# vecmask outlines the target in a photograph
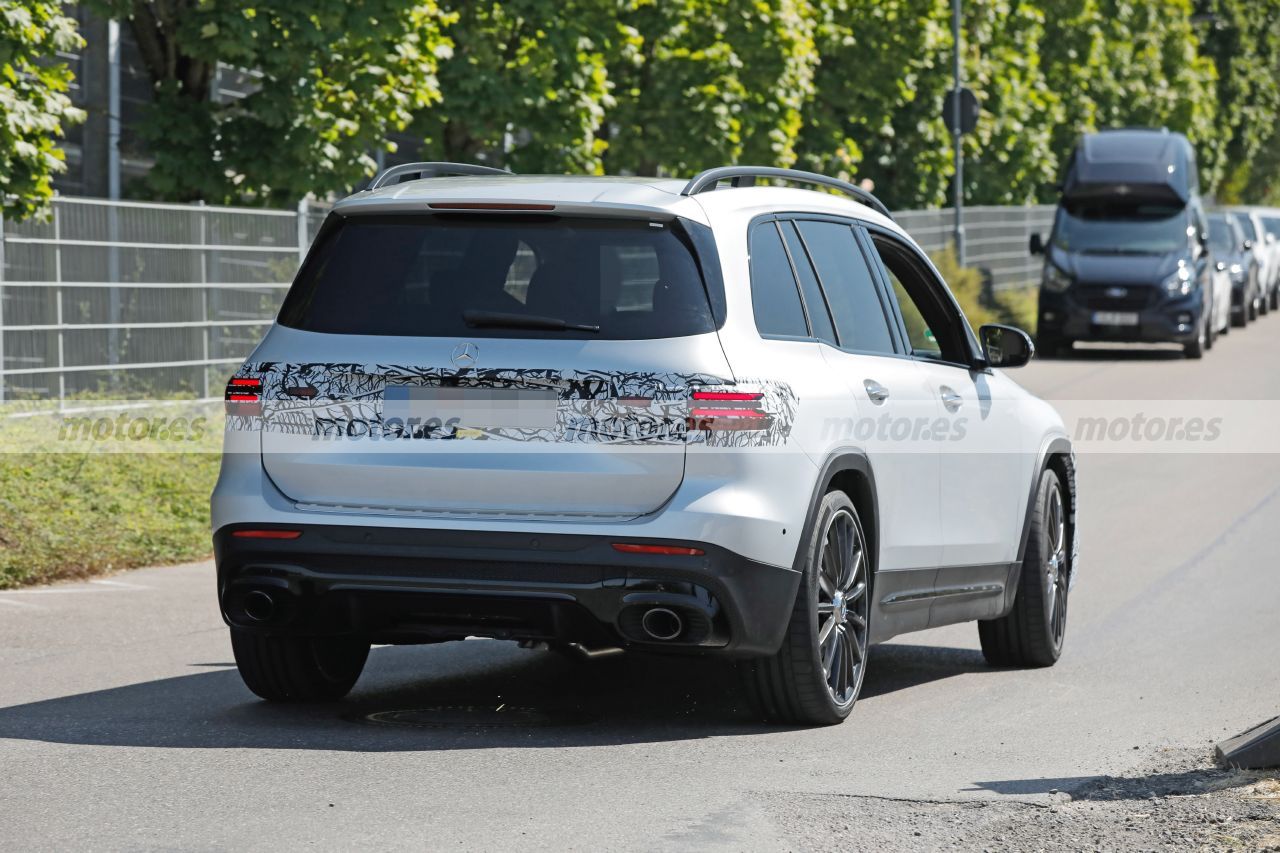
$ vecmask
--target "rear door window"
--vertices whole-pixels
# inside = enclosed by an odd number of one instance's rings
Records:
[[[543,216],[451,214],[426,216],[414,214],[340,217],[328,223],[298,275],[282,307],[278,321],[284,326],[332,334],[461,337],[648,339],[693,335],[714,331],[716,326],[697,259],[685,229],[695,224]],[[530,318],[553,320],[588,328],[517,328]],[[513,324],[475,325],[476,314],[521,318]]]
[[[808,337],[805,315],[790,262],[775,223],[771,221],[757,224],[751,231],[750,248],[751,291],[756,326],[761,335],[788,337]]]
[[[797,224],[809,256],[812,260],[832,315],[839,344],[842,348],[874,353],[895,353],[893,335],[872,273],[849,225],[830,221],[800,220]]]

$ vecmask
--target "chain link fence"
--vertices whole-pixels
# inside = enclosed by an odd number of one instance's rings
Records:
[[[326,205],[304,202],[294,211],[109,201],[59,196],[48,222],[0,223],[0,400],[184,395],[202,399],[219,397],[227,377],[251,350],[272,321],[295,270],[328,211]],[[1051,207],[976,207],[965,209],[968,265],[983,269],[995,289],[1023,287],[1039,281],[1039,265],[1027,252],[1029,234],[1048,231]],[[928,252],[940,250],[952,241],[953,215],[946,210],[901,211],[894,216]]]

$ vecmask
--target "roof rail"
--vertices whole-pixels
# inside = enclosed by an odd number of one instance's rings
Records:
[[[390,184],[403,182],[405,175],[415,175],[410,180],[447,176],[484,175],[512,175],[509,170],[480,165],[446,162],[414,162],[391,167],[378,174],[369,185],[368,190],[375,190]]]
[[[734,187],[754,185],[756,178],[768,178],[829,187],[839,190],[888,217],[892,217],[887,207],[869,191],[848,182],[811,172],[786,168],[743,166],[723,166],[702,171],[688,182],[682,191],[681,195],[688,196],[716,189],[719,182],[726,179],[731,180]]]

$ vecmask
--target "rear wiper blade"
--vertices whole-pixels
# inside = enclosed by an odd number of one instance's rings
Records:
[[[562,331],[579,331],[599,333],[600,327],[595,325],[571,323],[560,318],[532,315],[470,310],[465,310],[462,317],[468,326],[480,328],[505,328]]]

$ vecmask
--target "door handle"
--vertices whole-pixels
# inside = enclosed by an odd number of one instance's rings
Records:
[[[879,383],[870,379],[866,379],[863,384],[869,398],[873,403],[879,405],[889,398],[889,390]]]
[[[963,402],[962,396],[948,386],[941,386],[939,390],[942,402],[945,408],[950,412],[954,412],[958,411]]]

